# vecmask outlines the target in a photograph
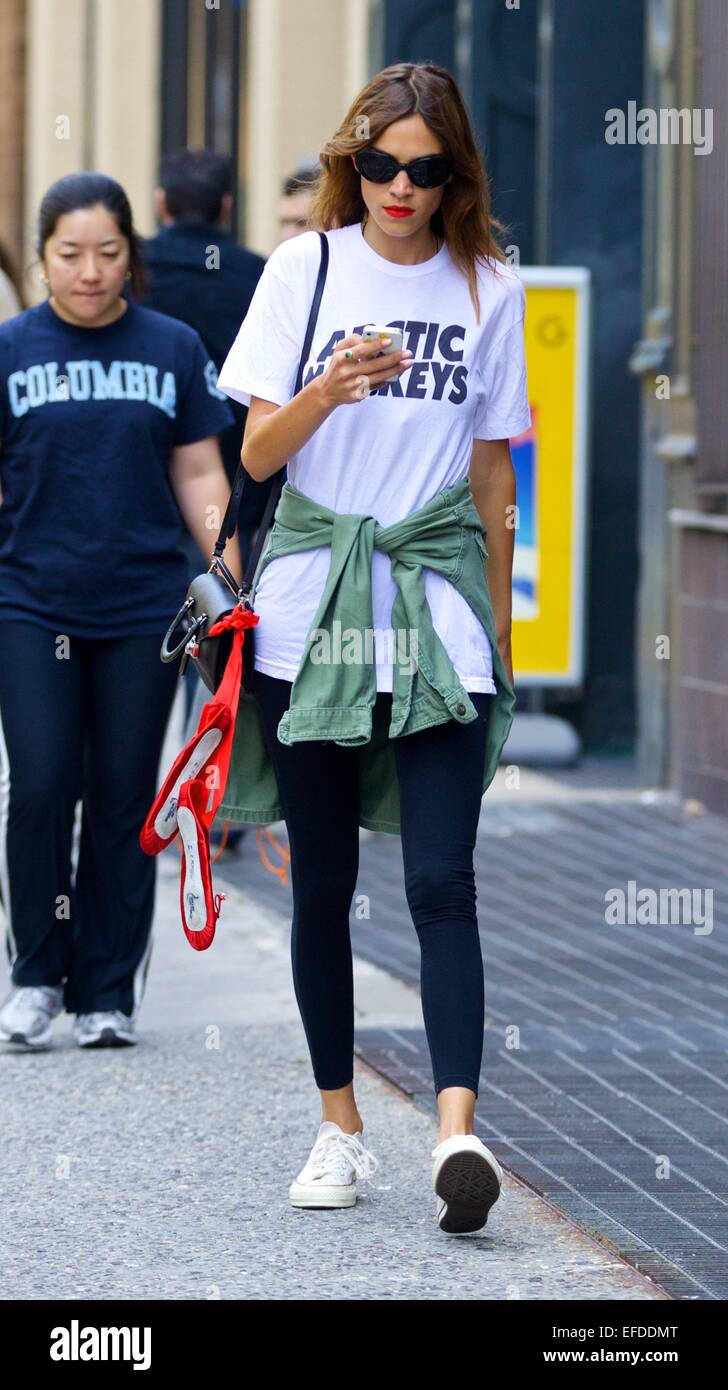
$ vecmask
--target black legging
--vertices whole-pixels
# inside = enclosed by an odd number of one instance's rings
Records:
[[[28,621],[0,621],[0,894],[7,917],[6,940],[13,984],[58,986],[65,978],[64,1005],[71,1014],[117,1009],[131,1016],[142,999],[150,957],[156,865],[138,846],[139,831],[155,795],[161,746],[178,676],[177,666],[159,661],[162,634],[114,638],[70,638],[67,650],[60,646],[60,635]],[[76,799],[83,798],[78,869],[72,883],[71,851]]]
[[[400,802],[406,897],[421,947],[421,998],[436,1094],[446,1086],[465,1086],[478,1093],[484,1030],[484,978],[477,920],[473,855],[481,803],[485,737],[491,695],[471,693],[479,718],[465,725],[453,721],[394,739]],[[352,1082],[354,1029],[353,980],[349,914],[359,867],[358,750],[319,740],[285,746],[277,740],[276,729],[289,703],[292,683],[255,670],[253,688],[259,702],[266,743],[276,774],[289,837],[294,907],[291,944],[294,987],[319,1090],[336,1090]],[[390,712],[392,695],[380,691],[376,699]]]

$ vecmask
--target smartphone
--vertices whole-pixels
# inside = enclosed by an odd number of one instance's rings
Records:
[[[365,340],[388,337],[392,340],[390,344],[382,349],[383,354],[403,350],[403,332],[401,328],[376,325],[365,325],[362,331],[362,335]],[[395,371],[393,375],[385,378],[381,385],[399,380],[399,373]],[[377,356],[382,354],[374,354]]]

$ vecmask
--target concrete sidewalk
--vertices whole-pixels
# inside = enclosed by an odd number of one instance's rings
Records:
[[[7,1299],[520,1299],[663,1299],[660,1288],[572,1226],[529,1189],[509,1177],[483,1232],[450,1238],[438,1229],[429,1173],[437,1123],[357,1058],[356,1081],[366,1140],[381,1164],[371,1183],[361,1184],[357,1207],[343,1211],[299,1211],[288,1203],[288,1185],[309,1154],[320,1119],[320,1107],[292,987],[288,919],[219,881],[228,894],[212,948],[198,955],[187,943],[179,921],[177,850],[161,856],[151,969],[135,1049],[84,1052],[72,1045],[69,1017],[58,1019],[55,1048],[33,1057],[2,1046],[0,1065],[4,1168],[0,1239],[4,1253],[0,1297]],[[419,992],[370,962],[356,960],[357,1027],[422,1027]]]

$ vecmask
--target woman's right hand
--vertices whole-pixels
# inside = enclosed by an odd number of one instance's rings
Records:
[[[324,397],[332,406],[357,402],[367,398],[371,392],[396,370],[399,377],[414,362],[414,354],[408,349],[386,352],[379,356],[382,351],[382,340],[365,340],[361,334],[354,333],[341,341],[331,356],[324,372],[317,380]],[[347,349],[353,349],[353,357],[349,360],[345,355]]]

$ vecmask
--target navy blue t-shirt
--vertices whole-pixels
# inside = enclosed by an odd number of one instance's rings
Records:
[[[164,632],[186,595],[189,566],[182,543],[185,528],[168,475],[172,450],[225,430],[234,416],[216,386],[217,371],[197,332],[182,322],[131,302],[119,320],[95,329],[68,324],[45,301],[0,325],[0,618],[21,618],[70,636],[104,637]]]

